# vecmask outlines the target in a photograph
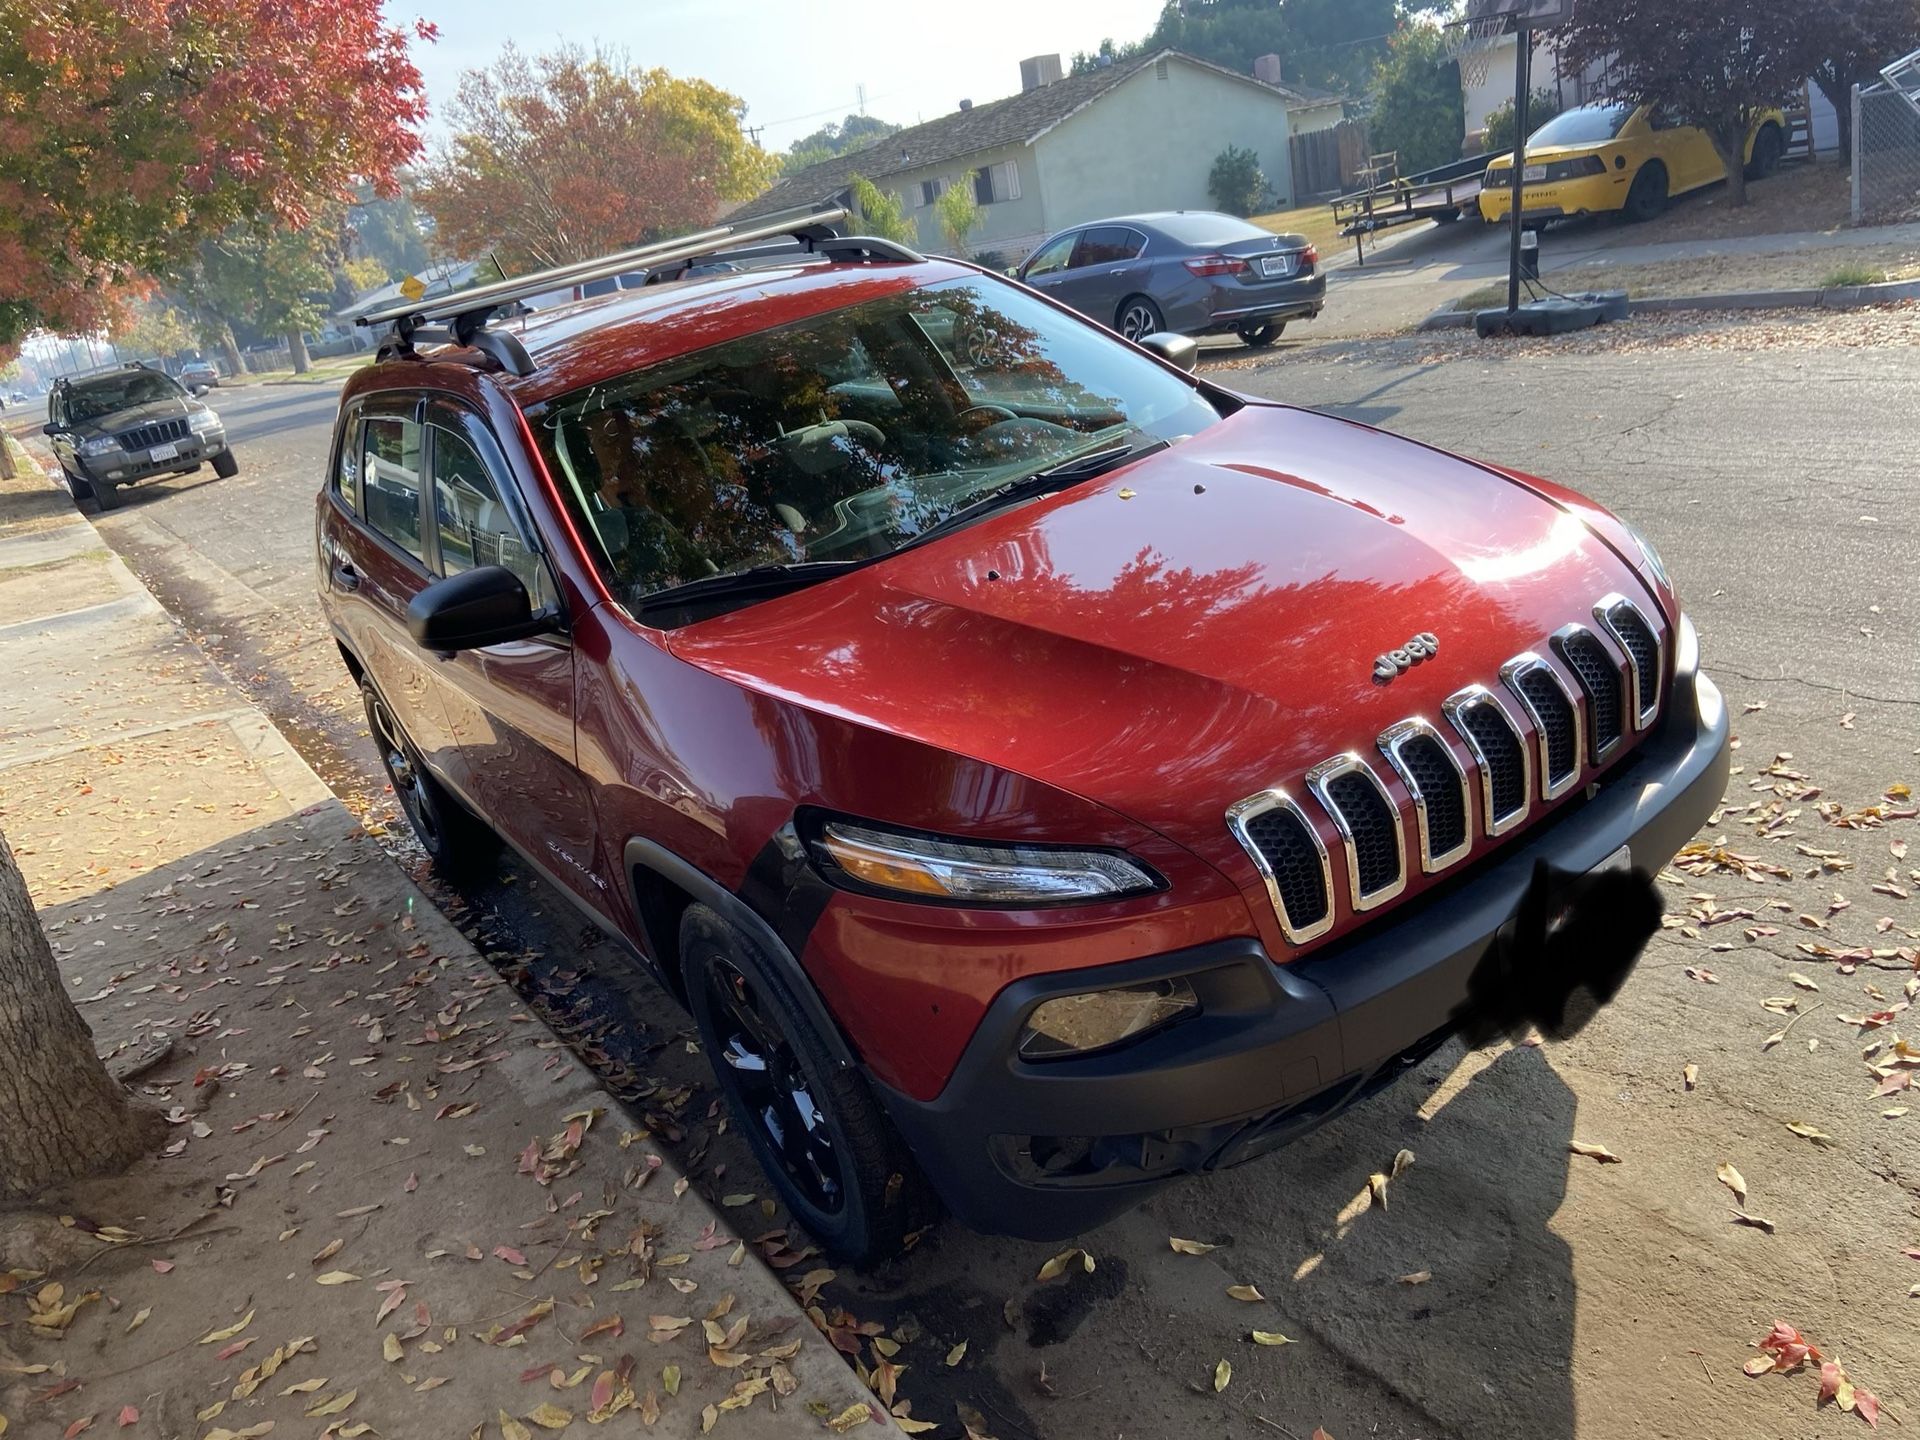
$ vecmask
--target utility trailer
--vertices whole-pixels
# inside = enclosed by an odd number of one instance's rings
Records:
[[[1355,239],[1357,263],[1364,264],[1364,240],[1376,232],[1423,219],[1445,224],[1460,218],[1469,206],[1476,208],[1485,170],[1493,160],[1506,157],[1509,151],[1472,156],[1408,176],[1399,176],[1392,156],[1374,157],[1375,163],[1362,172],[1368,180],[1367,186],[1331,201],[1334,220],[1341,234]]]

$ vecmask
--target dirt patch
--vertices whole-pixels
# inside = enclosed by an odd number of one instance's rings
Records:
[[[1765,255],[1732,254],[1713,258],[1663,261],[1634,265],[1589,265],[1548,272],[1545,283],[1561,293],[1624,289],[1634,299],[1857,285],[1920,278],[1920,242],[1820,249]],[[1478,288],[1456,302],[1462,310],[1505,302],[1505,280]]]
[[[1771,178],[1749,182],[1747,206],[1735,208],[1724,182],[1676,200],[1664,217],[1632,228],[1633,243],[1657,243],[1811,231],[1832,232],[1846,228],[1850,213],[1850,185],[1848,168],[1837,160],[1826,158],[1816,161],[1787,164]]]

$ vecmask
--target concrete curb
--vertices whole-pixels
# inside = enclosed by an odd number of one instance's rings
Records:
[[[1651,314],[1690,311],[1724,311],[1816,308],[1850,309],[1909,299],[1920,299],[1920,279],[1858,286],[1734,292],[1694,296],[1656,297],[1629,301],[1629,314]],[[1473,327],[1475,311],[1458,309],[1454,301],[1423,319],[1415,329],[1421,332]]]

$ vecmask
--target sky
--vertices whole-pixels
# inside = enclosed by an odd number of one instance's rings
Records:
[[[623,47],[635,64],[711,81],[746,101],[748,127],[761,127],[760,143],[773,151],[860,108],[860,87],[865,86],[867,113],[905,125],[950,113],[963,98],[982,103],[1018,91],[1020,58],[1059,52],[1065,67],[1076,50],[1093,50],[1104,36],[1124,41],[1142,38],[1153,26],[1164,0],[971,0],[963,6],[880,0],[572,0],[548,10],[524,0],[387,0],[388,17],[400,24],[420,16],[439,25],[438,43],[416,47],[435,118],[428,123],[431,139],[441,134],[437,115],[456,91],[461,71],[486,65],[509,39],[531,54],[565,42]]]

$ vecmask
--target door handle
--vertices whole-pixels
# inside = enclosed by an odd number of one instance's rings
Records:
[[[349,592],[358,590],[362,579],[350,562],[343,562],[336,565],[332,572],[333,579],[338,587]]]

